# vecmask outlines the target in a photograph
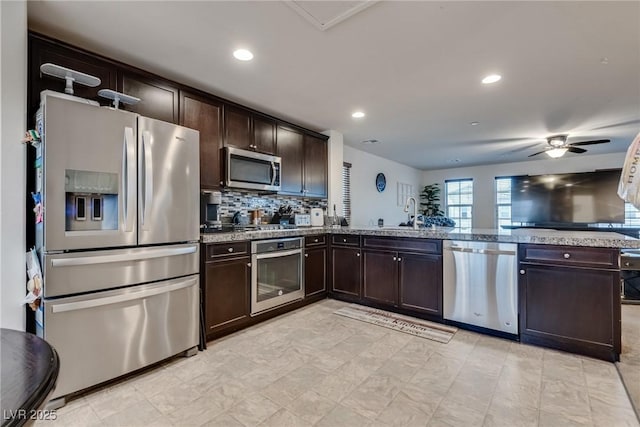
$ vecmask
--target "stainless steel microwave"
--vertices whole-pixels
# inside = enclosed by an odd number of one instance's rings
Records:
[[[225,187],[248,189],[271,191],[280,191],[281,187],[281,157],[230,147],[225,147]]]

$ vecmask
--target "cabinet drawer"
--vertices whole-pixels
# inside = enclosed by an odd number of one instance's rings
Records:
[[[326,235],[313,235],[311,236],[305,236],[305,247],[318,246],[320,246],[326,244]]]
[[[232,242],[216,244],[211,244],[207,245],[207,249],[206,254],[207,260],[215,259],[226,256],[230,256],[245,255],[249,253],[249,242],[245,241],[239,242]]]
[[[520,245],[520,261],[527,262],[535,262],[552,263],[565,265],[582,266],[601,268],[619,268],[619,250],[612,248],[599,248],[564,246],[536,245]]]
[[[441,254],[442,252],[442,240],[402,238],[395,238],[372,236],[363,236],[363,248],[375,248],[399,251],[420,252],[424,253]]]
[[[338,234],[333,234],[332,237],[332,245],[353,246],[360,246],[360,235]]]

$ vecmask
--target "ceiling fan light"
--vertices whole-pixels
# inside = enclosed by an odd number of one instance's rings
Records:
[[[563,156],[567,151],[569,149],[565,148],[554,148],[550,150],[545,151],[547,152],[546,153],[549,157],[554,158],[559,158]]]

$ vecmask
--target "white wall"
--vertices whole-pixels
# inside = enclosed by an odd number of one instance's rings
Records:
[[[0,1],[0,166],[0,285],[1,289],[0,308],[0,326],[5,328],[25,330],[25,308],[20,303],[25,294],[25,146],[20,143],[26,129],[27,55],[27,1]]]
[[[334,130],[329,130],[322,133],[329,136],[328,145],[328,201],[327,205],[329,210],[328,215],[332,215],[333,206],[335,205],[337,211],[341,216],[342,208],[342,178],[343,156],[343,134]]]
[[[352,218],[351,225],[360,226],[377,225],[378,218],[384,218],[384,225],[396,225],[407,220],[407,214],[403,212],[404,202],[401,207],[397,205],[397,182],[411,184],[414,190],[413,195],[417,197],[422,188],[422,171],[393,161],[358,150],[348,146],[344,146],[344,161],[352,164],[351,173]],[[377,192],[375,183],[376,177],[379,172],[386,174],[387,188],[381,193]]]
[[[590,155],[579,155],[563,157],[558,159],[550,159],[482,166],[466,167],[427,171],[423,172],[423,184],[440,183],[442,188],[441,209],[444,210],[444,180],[451,179],[472,178],[474,183],[473,206],[473,228],[495,228],[495,177],[499,176],[548,174],[555,173],[568,173],[592,171],[598,169],[621,168],[624,161],[625,153],[612,153],[614,154]]]

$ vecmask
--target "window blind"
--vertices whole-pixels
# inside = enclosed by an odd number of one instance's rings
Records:
[[[343,210],[342,214],[348,223],[351,224],[351,181],[350,177],[351,163],[344,162],[342,170],[342,202]]]

